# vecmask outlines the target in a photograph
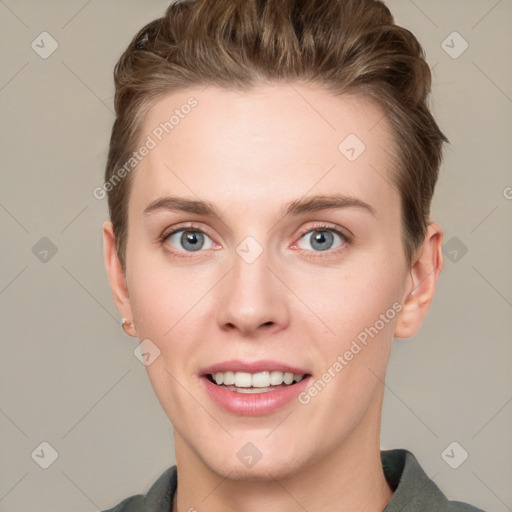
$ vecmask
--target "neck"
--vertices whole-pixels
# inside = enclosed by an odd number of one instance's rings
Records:
[[[278,512],[295,512],[297,507],[318,512],[382,512],[394,493],[388,485],[383,472],[380,455],[380,421],[381,407],[376,407],[374,411],[370,410],[348,439],[314,458],[307,459],[298,469],[288,474],[282,467],[280,472],[273,466],[262,472],[257,479],[230,478],[232,471],[228,469],[225,474],[214,470],[196,455],[178,432],[174,431],[178,478],[178,485],[173,512],[180,512],[206,509],[210,512],[223,512],[227,511],[252,512],[268,509]]]

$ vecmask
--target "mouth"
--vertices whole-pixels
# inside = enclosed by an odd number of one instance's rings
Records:
[[[241,360],[233,360],[221,362],[202,369],[200,375],[206,393],[215,404],[226,411],[235,415],[252,416],[262,416],[276,412],[295,403],[299,394],[310,385],[312,378],[312,373],[305,368],[291,366],[286,363],[268,359],[250,362]]]
[[[252,373],[240,371],[230,371],[209,373],[204,376],[212,383],[217,386],[237,393],[252,394],[272,392],[285,387],[293,387],[294,385],[311,376],[309,373],[297,373],[277,371],[278,370],[270,371],[271,370]]]

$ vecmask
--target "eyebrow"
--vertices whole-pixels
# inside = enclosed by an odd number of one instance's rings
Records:
[[[281,210],[281,216],[298,215],[305,213],[314,212],[326,209],[340,209],[352,207],[358,208],[368,212],[375,217],[377,213],[372,206],[358,198],[337,194],[332,195],[318,195],[306,198],[297,199],[283,206]],[[151,202],[144,210],[144,216],[157,211],[179,211],[201,215],[221,218],[220,214],[212,203],[200,200],[196,200],[175,196],[168,196],[159,198]]]
[[[354,197],[337,194],[332,195],[320,195],[299,199],[285,205],[282,210],[282,216],[293,215],[297,215],[302,213],[313,212],[325,209],[340,209],[352,207],[359,208],[370,213],[374,216],[376,216],[376,211],[372,206],[360,199]]]
[[[174,196],[168,196],[159,198],[153,201],[144,209],[143,213],[146,215],[158,211],[179,211],[208,216],[219,216],[214,206],[210,203],[199,200],[195,200]]]

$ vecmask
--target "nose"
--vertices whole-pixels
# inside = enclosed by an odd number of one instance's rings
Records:
[[[249,263],[235,253],[233,268],[223,280],[219,292],[216,319],[220,328],[225,331],[236,331],[245,337],[257,336],[259,332],[268,334],[285,329],[289,322],[289,313],[286,289],[283,284],[276,276],[276,271],[269,266],[269,259],[265,251],[254,261]]]

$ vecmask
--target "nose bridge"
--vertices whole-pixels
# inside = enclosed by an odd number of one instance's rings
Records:
[[[223,328],[236,328],[246,335],[250,334],[263,326],[278,328],[283,326],[288,320],[284,294],[280,290],[275,278],[269,267],[271,264],[269,251],[264,249],[256,240],[249,236],[237,246],[233,259],[233,267],[224,284],[217,311],[218,324]]]

